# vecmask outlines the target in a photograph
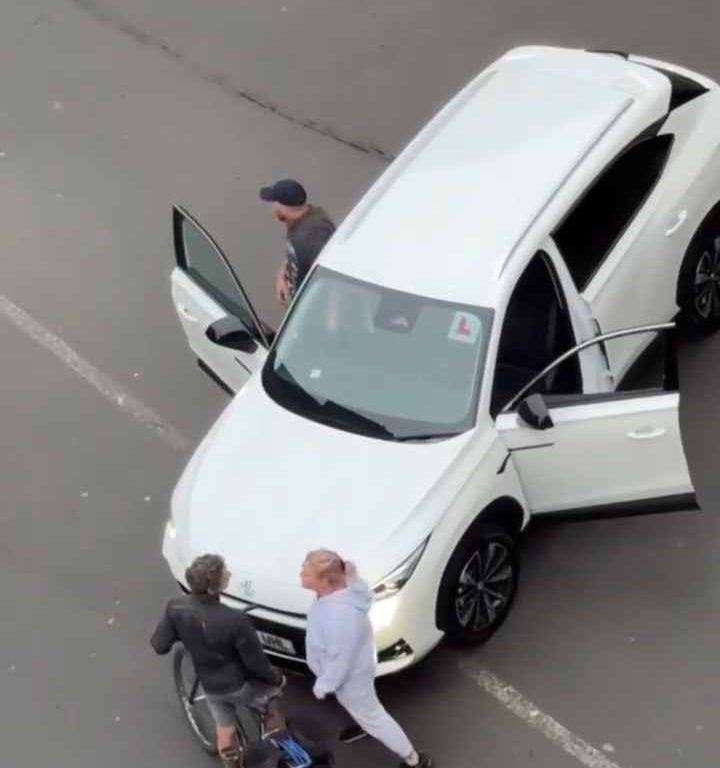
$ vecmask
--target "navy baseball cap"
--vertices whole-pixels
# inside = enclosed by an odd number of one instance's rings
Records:
[[[307,197],[304,187],[298,182],[292,179],[284,179],[276,182],[272,185],[261,188],[259,195],[262,200],[268,202],[277,202],[284,205],[291,206],[300,206],[305,204]]]

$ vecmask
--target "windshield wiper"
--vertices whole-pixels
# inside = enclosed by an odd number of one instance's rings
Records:
[[[272,374],[286,385],[290,385],[293,396],[300,396],[306,402],[315,406],[322,406],[322,401],[315,397],[302,387],[288,369],[285,364],[281,364]]]
[[[337,426],[344,427],[351,431],[361,430],[361,433],[388,439],[394,439],[394,434],[382,424],[338,403],[331,400],[319,401],[319,416],[321,421]]]
[[[394,440],[398,442],[427,441],[434,439],[443,439],[458,436],[462,432],[449,432],[445,433],[430,433],[424,434],[398,435],[394,436]]]
[[[293,389],[293,395],[302,400],[304,405],[305,415],[311,414],[316,420],[329,426],[335,426],[350,431],[386,439],[394,439],[394,434],[382,424],[332,400],[319,398],[304,389],[283,363],[275,373],[285,384],[289,384]]]

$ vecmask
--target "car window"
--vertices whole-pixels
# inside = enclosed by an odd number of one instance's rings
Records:
[[[561,393],[545,393],[544,398],[550,407],[578,404],[617,398],[644,395],[654,392],[677,390],[677,369],[672,336],[666,331],[638,331],[629,335],[596,341],[573,354],[571,358],[577,360],[578,356],[597,345],[605,344],[611,353],[614,345],[626,343],[630,338],[637,351],[635,360],[613,391],[609,390],[606,385],[596,384],[588,384],[587,391],[573,394]],[[523,394],[518,401],[538,390],[534,387]]]
[[[535,255],[515,286],[504,318],[496,361],[490,414],[495,415],[527,383],[561,354],[575,345],[575,337],[562,289],[546,254],[540,252]],[[570,393],[582,391],[582,379],[577,358],[573,358],[542,379],[533,391]]]
[[[673,135],[665,134],[640,141],[626,150],[608,167],[585,193],[579,202],[552,235],[565,261],[579,292],[584,290],[608,254],[641,207],[660,178],[673,143]]]
[[[675,368],[674,359],[674,353],[671,347],[672,339],[668,332],[640,333],[629,338],[643,349],[622,377],[616,388],[620,392],[644,391],[654,389],[675,389],[677,385],[675,372],[669,380],[668,373]],[[623,339],[611,339],[606,342],[611,355],[613,351],[613,346],[622,343]]]
[[[491,309],[451,303],[389,289],[361,281],[319,267],[314,270],[288,318],[262,373],[267,394],[287,408],[317,421],[331,421],[336,426],[388,438],[407,438],[413,435],[461,432],[474,426],[479,382],[493,314]]]
[[[189,218],[183,218],[181,228],[183,262],[181,265],[194,280],[203,288],[222,306],[241,321],[251,332],[256,332],[256,324],[246,298],[238,287],[236,280],[224,258],[204,233]]]

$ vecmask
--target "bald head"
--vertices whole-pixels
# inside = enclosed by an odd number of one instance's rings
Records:
[[[313,590],[319,595],[326,594],[345,588],[346,584],[346,564],[338,553],[325,549],[312,550],[307,554],[301,572],[302,587]]]
[[[344,582],[345,578],[345,564],[339,554],[334,551],[323,549],[313,551],[308,554],[307,558],[315,567],[319,575],[331,583],[336,583]]]

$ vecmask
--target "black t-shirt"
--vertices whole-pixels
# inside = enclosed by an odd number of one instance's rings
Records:
[[[293,298],[297,290],[320,252],[335,231],[335,225],[322,208],[316,207],[311,207],[307,214],[287,228],[287,275],[289,299]]]

